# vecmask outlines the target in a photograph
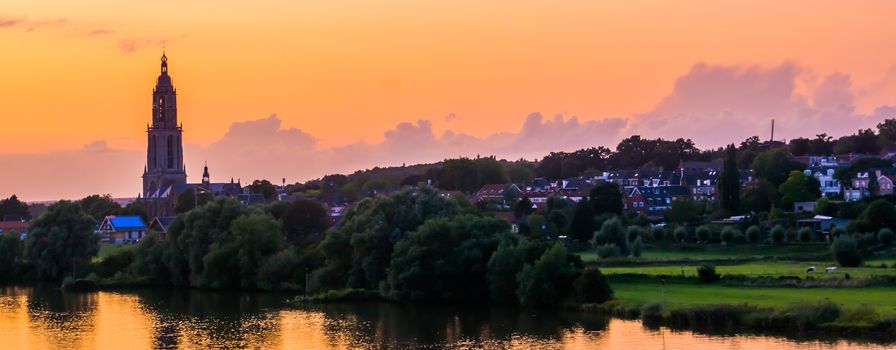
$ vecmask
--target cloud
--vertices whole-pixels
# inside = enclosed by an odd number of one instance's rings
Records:
[[[19,24],[23,21],[22,19],[4,18],[0,18],[0,28],[6,28],[15,26]]]
[[[458,116],[454,113],[453,112],[448,114],[444,117],[444,121],[446,122],[450,122],[455,120],[458,119]]]
[[[785,62],[775,67],[747,66],[726,66],[702,64],[695,64],[688,73],[676,80],[673,91],[650,110],[632,117],[629,133],[639,133],[646,136],[681,137],[692,138],[699,146],[712,147],[742,140],[750,136],[757,135],[764,139],[769,138],[771,119],[776,121],[776,139],[810,136],[823,132],[840,136],[852,132],[861,127],[869,127],[886,117],[887,108],[880,108],[871,115],[857,115],[854,102],[855,94],[850,75],[842,73],[833,73],[827,76],[819,83],[810,87],[810,96],[798,93],[796,87],[798,81],[811,81],[812,72],[791,62]]]
[[[168,39],[159,39],[137,38],[125,38],[119,40],[116,45],[121,53],[126,54],[132,53],[146,46],[163,46],[169,43],[171,41]]]

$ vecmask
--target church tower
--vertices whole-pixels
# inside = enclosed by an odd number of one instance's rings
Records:
[[[152,114],[152,123],[147,129],[148,138],[146,163],[143,178],[143,193],[144,197],[152,196],[159,189],[164,190],[175,184],[186,184],[186,175],[183,161],[182,128],[177,119],[176,92],[172,84],[171,78],[168,73],[167,58],[164,53],[161,59],[161,70],[155,87],[153,91]]]

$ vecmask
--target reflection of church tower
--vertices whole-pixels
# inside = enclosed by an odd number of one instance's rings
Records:
[[[167,59],[163,52],[161,59],[161,73],[157,80],[157,84],[153,92],[152,125],[147,128],[148,137],[147,156],[145,170],[143,176],[143,197],[153,196],[157,190],[164,190],[175,184],[186,184],[186,175],[183,164],[182,129],[177,120],[176,93],[168,74]]]

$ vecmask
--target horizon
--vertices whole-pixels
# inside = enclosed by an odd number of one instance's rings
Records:
[[[145,126],[151,119],[150,95],[163,49],[168,54],[184,132],[184,159],[190,182],[196,180],[207,160],[213,181],[285,178],[291,183],[368,168],[435,162],[459,156],[492,155],[506,159],[539,158],[550,152],[614,145],[627,136],[692,139],[700,149],[714,148],[755,135],[767,140],[771,119],[775,119],[777,140],[811,136],[824,132],[839,138],[896,116],[896,49],[891,44],[896,36],[887,14],[896,12],[896,4],[871,1],[855,4],[792,2],[637,4],[624,2],[547,5],[528,3],[510,7],[463,2],[448,6],[387,1],[374,5],[299,4],[271,2],[255,5],[220,4],[202,19],[188,14],[209,9],[202,3],[104,4],[99,0],[77,5],[46,0],[51,6],[18,3],[0,14],[0,37],[18,48],[0,58],[5,67],[16,67],[0,85],[6,128],[0,129],[0,162],[17,166],[0,174],[0,198],[14,194],[30,202],[104,194],[126,199],[140,192],[140,171],[145,163]],[[800,16],[810,6],[814,16]]]

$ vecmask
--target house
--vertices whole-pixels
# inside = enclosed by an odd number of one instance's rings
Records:
[[[140,216],[107,216],[98,227],[97,231],[101,236],[104,242],[116,244],[131,243],[139,242],[145,237],[147,230],[147,225]]]
[[[14,232],[19,235],[19,238],[23,240],[26,239],[28,222],[24,220],[5,220],[0,222],[0,234],[10,234]]]
[[[716,172],[720,172],[722,168],[722,164],[718,162],[704,161],[681,161],[678,168],[679,171],[690,172],[707,172],[711,171]]]
[[[842,190],[840,181],[835,178],[836,166],[818,166],[816,167],[811,167],[804,170],[804,175],[814,177],[819,181],[821,194],[826,197],[830,197],[839,196]]]
[[[516,184],[486,184],[471,197],[471,202],[479,202],[492,200],[501,201],[508,200],[506,199],[519,197],[523,192]]]
[[[809,227],[817,234],[821,234],[826,235],[830,233],[832,229],[838,227],[845,228],[849,222],[849,220],[845,219],[834,218],[829,216],[816,215],[812,218],[799,220],[797,222],[797,228],[804,227]]]
[[[648,215],[657,214],[661,213],[670,208],[673,200],[679,198],[684,198],[689,196],[687,188],[683,186],[672,186],[650,187],[643,186],[634,188],[627,197],[636,199],[628,201],[631,203],[626,203],[630,210],[644,213]]]
[[[168,216],[166,217],[157,217],[152,220],[149,226],[148,230],[158,232],[160,239],[165,239],[167,235],[169,225],[173,222],[176,217],[172,216]]]
[[[878,173],[877,176],[878,187],[875,195],[880,196],[889,195],[894,193],[894,184],[896,184],[896,176],[892,175],[885,175]]]
[[[350,207],[346,205],[339,206],[328,206],[328,223],[332,226],[334,226],[341,222],[343,218],[344,218]]]
[[[814,201],[805,201],[801,202],[795,202],[794,205],[794,212],[811,212],[815,210],[816,202]]]

